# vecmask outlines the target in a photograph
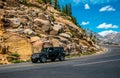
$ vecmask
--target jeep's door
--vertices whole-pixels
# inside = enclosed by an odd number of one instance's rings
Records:
[[[48,53],[49,53],[49,57],[53,57],[53,53],[54,49],[53,48],[49,48]]]
[[[54,48],[54,54],[56,58],[59,54],[59,49],[57,47],[55,50]]]

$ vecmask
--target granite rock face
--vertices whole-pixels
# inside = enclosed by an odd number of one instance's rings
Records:
[[[100,49],[90,38],[83,33],[81,28],[77,26],[70,21],[65,18],[65,16],[61,16],[60,13],[61,12],[56,11],[52,6],[48,5],[47,9],[45,6],[45,4],[41,4],[39,3],[35,0],[28,0],[28,3],[31,4],[30,6],[24,5],[19,2],[21,0],[15,1],[17,0],[6,0],[4,1],[0,1],[0,6],[1,10],[0,15],[0,55],[6,58],[6,62],[7,64],[11,63],[9,61],[10,58],[14,58],[13,57],[9,57],[12,54],[16,53],[20,55],[19,58],[19,59],[24,61],[30,59],[31,54],[34,52],[40,52],[40,50],[44,47],[49,47],[53,46],[55,47],[62,46],[64,47],[67,54],[69,55],[83,53],[81,52],[95,51]],[[16,5],[11,5],[11,3],[15,4]],[[1,58],[0,60],[1,62]]]

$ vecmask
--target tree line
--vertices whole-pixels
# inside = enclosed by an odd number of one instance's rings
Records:
[[[61,9],[60,5],[59,0],[38,0],[39,3],[43,3],[52,5],[56,10],[60,11],[63,15],[71,17],[71,19],[70,19],[74,24],[78,25],[77,19],[73,16],[72,15],[72,5],[69,3],[68,3],[63,6],[62,7]]]

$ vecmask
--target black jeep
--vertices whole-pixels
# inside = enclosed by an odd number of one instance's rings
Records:
[[[50,61],[55,61],[57,59],[61,60],[59,61],[64,61],[65,59],[65,55],[64,48],[62,47],[49,47],[47,48],[43,48],[40,53],[33,53],[31,57],[31,61],[34,63],[37,63],[39,60],[41,63],[45,63],[47,60],[48,59],[52,60]]]

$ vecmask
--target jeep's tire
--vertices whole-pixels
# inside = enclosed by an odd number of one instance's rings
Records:
[[[61,55],[59,58],[59,61],[64,61],[65,60],[65,56]]]
[[[37,63],[38,61],[38,59],[31,59],[32,63]]]
[[[40,61],[41,63],[45,63],[47,60],[46,56],[40,56]]]
[[[56,62],[54,61],[57,59],[53,58],[51,60],[52,62]]]

